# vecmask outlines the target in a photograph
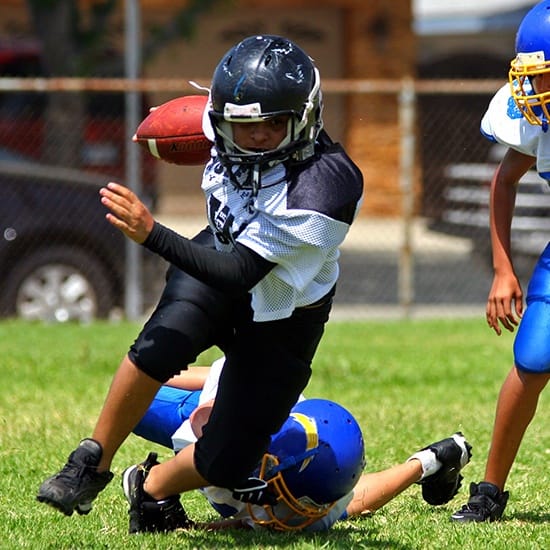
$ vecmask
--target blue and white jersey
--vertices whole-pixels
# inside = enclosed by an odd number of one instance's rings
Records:
[[[295,166],[289,171],[282,163],[262,172],[260,188],[256,195],[251,188],[238,187],[234,182],[248,177],[248,170],[237,167],[232,179],[215,156],[206,167],[201,185],[206,196],[208,220],[215,234],[218,251],[229,251],[235,243],[240,243],[276,265],[251,291],[254,321],[268,321],[290,317],[295,308],[310,305],[325,296],[336,283],[339,273],[338,260],[340,247],[359,208],[362,195],[362,177],[359,170],[339,146],[334,145],[314,161]]]
[[[198,407],[203,405],[214,399],[217,393],[219,380],[225,361],[225,355],[212,363],[201,392],[198,403]],[[172,447],[176,453],[185,447],[197,441],[197,437],[192,428],[191,422],[190,418],[186,419],[172,435]]]
[[[505,84],[493,97],[486,112],[481,120],[481,132],[487,138],[537,159],[537,171],[542,178],[550,181],[550,132],[544,130],[543,126],[533,125],[528,122],[518,108],[510,92],[509,84]]]

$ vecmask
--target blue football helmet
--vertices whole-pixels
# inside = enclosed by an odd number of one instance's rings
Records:
[[[533,7],[524,17],[518,29],[516,37],[516,56],[511,62],[511,67],[509,73],[509,79],[512,96],[516,104],[528,122],[534,125],[547,125],[550,118],[548,106],[550,102],[550,91],[536,92],[533,86],[533,80],[536,76],[550,72],[550,0],[544,0]]]
[[[222,163],[236,165],[272,165],[288,159],[303,160],[311,156],[316,138],[322,127],[322,104],[319,73],[310,57],[292,41],[276,35],[259,35],[246,38],[228,51],[215,69],[211,84],[209,117],[216,149]],[[287,134],[276,149],[262,152],[246,150],[238,147],[233,138],[231,123],[261,122],[280,115],[289,115]]]
[[[263,457],[259,477],[268,482],[268,486],[277,499],[277,504],[264,506],[261,515],[253,506],[249,506],[249,513],[256,523],[279,530],[289,530],[302,529],[327,515],[335,502],[351,491],[359,479],[365,465],[363,436],[360,427],[350,412],[335,402],[324,399],[307,399],[294,406],[289,417],[278,433],[273,436],[267,453]]]

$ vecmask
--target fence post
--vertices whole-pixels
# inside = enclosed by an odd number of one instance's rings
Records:
[[[141,95],[139,91],[129,90],[125,92],[126,134],[126,164],[125,169],[126,183],[137,195],[141,197],[142,181],[141,158],[137,147],[132,143],[131,138],[140,121],[141,105]],[[142,252],[141,247],[127,238],[126,251],[125,280],[125,297],[124,302],[126,319],[135,320],[142,316],[143,300]],[[140,75],[141,61],[140,57],[141,45],[139,40],[141,23],[139,0],[125,0],[125,77],[131,79],[137,79]]]
[[[415,94],[414,83],[411,78],[405,78],[402,83],[398,98],[399,104],[400,150],[400,170],[399,179],[402,196],[402,228],[403,232],[401,248],[399,256],[398,281],[398,287],[399,303],[402,308],[404,317],[408,318],[411,314],[411,308],[414,301],[414,264],[412,240],[412,227],[414,219],[414,175],[415,153]]]

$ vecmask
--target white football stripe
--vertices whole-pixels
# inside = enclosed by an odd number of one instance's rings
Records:
[[[149,149],[152,155],[160,159],[160,156],[157,148],[156,139],[149,139],[147,140]]]

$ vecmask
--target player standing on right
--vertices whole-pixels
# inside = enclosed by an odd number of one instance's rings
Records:
[[[516,36],[516,58],[512,61],[509,76],[510,84],[499,90],[491,102],[481,124],[481,132],[491,140],[506,145],[508,149],[492,180],[490,199],[490,223],[494,270],[495,274],[487,305],[487,323],[498,335],[502,334],[500,325],[512,332],[522,318],[514,343],[515,364],[502,386],[497,406],[492,440],[483,481],[471,484],[469,501],[450,518],[458,522],[478,522],[499,520],[503,513],[509,496],[503,489],[525,432],[536,411],[539,396],[550,378],[550,244],[546,246],[537,263],[528,287],[526,302],[527,307],[523,316],[523,291],[514,270],[511,255],[511,229],[517,182],[536,163],[538,174],[550,183],[550,134],[549,130],[550,78],[550,0],[544,0],[531,9],[523,19]]]

